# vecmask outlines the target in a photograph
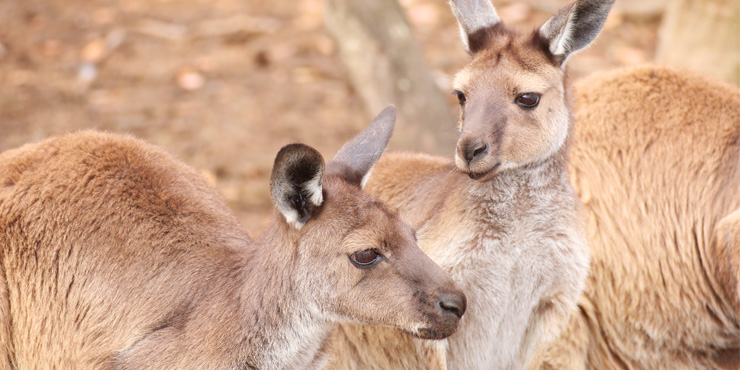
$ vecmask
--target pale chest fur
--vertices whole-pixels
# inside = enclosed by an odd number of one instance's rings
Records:
[[[531,337],[541,335],[541,331],[531,329],[538,326],[539,309],[557,296],[557,302],[574,306],[578,296],[582,289],[588,266],[588,253],[577,216],[575,198],[566,193],[544,189],[534,191],[518,189],[514,186],[492,194],[478,193],[481,189],[472,189],[466,202],[459,203],[463,207],[460,220],[451,220],[440,215],[433,217],[419,229],[418,236],[420,246],[460,284],[468,298],[468,310],[457,333],[448,339],[448,362],[450,369],[515,369],[521,367],[526,354],[521,351],[539,339]],[[456,213],[446,212],[446,216]]]
[[[316,313],[304,312],[296,312],[287,325],[281,324],[280,330],[273,333],[267,338],[263,338],[262,344],[257,346],[251,353],[249,363],[254,369],[310,369],[323,368],[328,358],[322,353],[322,349],[330,335],[333,326],[323,319]]]

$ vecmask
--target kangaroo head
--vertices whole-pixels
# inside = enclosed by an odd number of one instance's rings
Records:
[[[372,168],[383,152],[392,132],[395,120],[395,110],[389,106],[367,128],[343,146],[335,158],[326,165],[317,151],[305,145],[295,144],[284,147],[277,155],[271,181],[272,195],[277,208],[283,215],[288,228],[297,235],[295,274],[298,287],[308,303],[323,317],[329,320],[395,327],[422,338],[435,339],[447,337],[454,332],[466,306],[465,297],[447,274],[419,249],[416,243],[414,231],[381,202],[361,190]]]
[[[458,21],[463,41],[473,59],[455,77],[454,86],[461,108],[458,128],[460,132],[455,158],[457,167],[474,179],[487,179],[500,171],[515,168],[546,159],[564,147],[570,128],[571,116],[564,67],[569,56],[588,45],[599,34],[614,0],[581,0],[563,9],[540,28],[529,34],[519,34],[505,27],[489,0],[451,0],[452,9]]]

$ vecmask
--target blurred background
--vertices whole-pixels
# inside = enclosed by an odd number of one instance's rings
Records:
[[[457,109],[455,99],[450,95],[452,75],[469,60],[461,44],[456,23],[445,0],[0,0],[0,151],[62,133],[88,128],[132,134],[165,148],[200,171],[215,184],[252,235],[257,236],[264,229],[271,207],[268,181],[274,156],[284,144],[301,141],[317,148],[328,159],[386,104],[396,104],[400,112],[392,148],[424,151],[452,157]],[[585,75],[623,66],[655,62],[690,66],[735,84],[740,83],[740,0],[617,0],[602,32],[593,45],[569,60],[570,77],[577,79]],[[494,0],[495,7],[506,24],[521,31],[532,31],[569,2],[560,0]]]

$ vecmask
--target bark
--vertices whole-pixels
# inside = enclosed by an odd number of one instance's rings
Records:
[[[658,62],[695,69],[729,82],[740,85],[740,0],[673,0],[668,3],[659,34],[659,43],[655,58]]]
[[[340,57],[345,67],[350,82],[363,100],[370,116],[375,114],[388,104],[395,104],[398,112],[396,130],[390,144],[392,148],[427,152],[437,154],[450,155],[454,152],[455,118],[449,105],[443,94],[437,87],[424,59],[420,48],[405,17],[403,10],[396,0],[328,0],[325,15],[327,29],[337,43]]]

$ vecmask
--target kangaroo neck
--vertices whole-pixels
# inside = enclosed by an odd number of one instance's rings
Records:
[[[548,192],[553,189],[561,189],[569,184],[569,179],[566,166],[567,148],[561,148],[558,152],[540,161],[505,170],[497,174],[489,180],[481,182],[469,182],[468,199],[478,204],[492,201],[497,203],[514,201],[520,197],[535,198],[539,194]]]
[[[246,268],[247,286],[239,302],[247,311],[245,319],[247,328],[245,342],[249,344],[250,352],[247,357],[247,367],[278,369],[299,369],[308,367],[316,363],[322,346],[329,336],[333,326],[320,312],[317,305],[308,301],[300,290],[299,283],[295,277],[298,260],[297,246],[299,239],[299,232],[281,220],[274,219],[271,226],[259,242]]]

